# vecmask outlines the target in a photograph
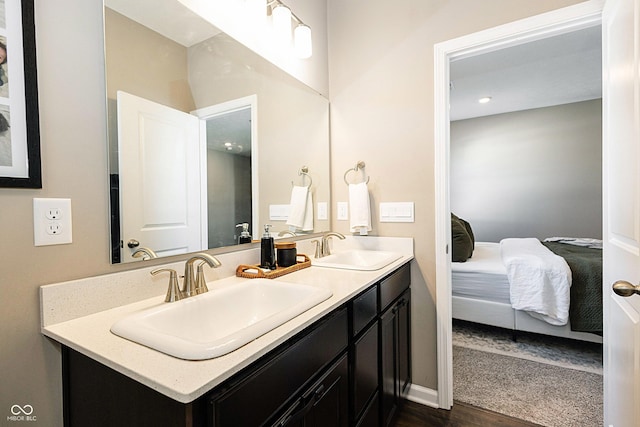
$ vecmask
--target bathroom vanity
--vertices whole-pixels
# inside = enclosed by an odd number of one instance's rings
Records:
[[[113,321],[127,314],[159,303],[157,297],[48,325],[43,320],[43,333],[62,343],[65,421],[68,426],[258,426],[262,425],[369,426],[388,426],[411,385],[410,290],[412,254],[406,254],[386,267],[375,271],[351,271],[313,266],[280,278],[295,283],[331,288],[332,297],[235,351],[211,360],[192,361],[175,358],[116,336],[107,330]],[[208,283],[212,293],[217,287],[232,286],[240,279],[229,277]],[[48,309],[43,297],[43,313]]]

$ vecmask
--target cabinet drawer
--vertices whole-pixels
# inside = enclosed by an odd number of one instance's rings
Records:
[[[297,393],[318,373],[327,366],[346,348],[348,340],[348,325],[347,310],[343,308],[323,321],[306,335],[240,380],[223,393],[212,396],[213,425],[217,427],[228,426],[258,426],[272,417],[291,397]]]
[[[377,316],[377,286],[374,286],[352,301],[353,318],[353,329],[352,336],[358,335],[368,323],[372,321]]]
[[[407,263],[381,282],[379,286],[380,292],[380,312],[384,311],[386,308],[410,286],[411,277],[410,270],[410,264]]]

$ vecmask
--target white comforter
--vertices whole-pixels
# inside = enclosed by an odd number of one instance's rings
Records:
[[[510,283],[510,294],[511,304],[514,309],[526,311],[535,317],[554,325],[565,325],[568,320],[570,297],[571,271],[565,260],[542,245],[538,239],[532,238],[510,238],[500,241],[501,257],[507,271],[507,276]]]

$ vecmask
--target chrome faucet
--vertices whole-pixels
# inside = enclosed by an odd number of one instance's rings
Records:
[[[132,257],[137,258],[138,258],[142,257],[142,261],[143,260],[158,258],[157,254],[151,249],[146,247],[141,247],[137,249],[132,253]]]
[[[346,238],[343,234],[335,232],[328,232],[323,235],[320,241],[316,240],[311,241],[316,243],[315,258],[321,258],[325,256],[331,255],[330,246],[330,240],[333,236],[340,238],[338,239],[343,240]]]
[[[278,236],[281,237],[287,235],[287,234],[293,237],[294,237],[298,235],[294,232],[289,230],[283,230],[278,233]]]
[[[222,265],[218,259],[211,255],[204,253],[198,253],[187,260],[185,264],[185,269],[182,293],[184,298],[196,295],[199,293],[207,292],[204,276],[202,269],[202,264],[207,263],[211,268],[216,268]],[[204,261],[198,267],[199,278],[194,278],[193,264],[199,260]]]

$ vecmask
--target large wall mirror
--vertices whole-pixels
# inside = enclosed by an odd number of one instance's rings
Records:
[[[177,0],[104,0],[104,15],[111,196],[112,263],[126,262],[238,245],[244,223],[254,239],[259,239],[264,224],[271,224],[274,236],[289,231],[299,234],[327,231],[330,225],[328,218],[318,219],[318,203],[330,203],[329,158],[329,104],[327,99],[188,10]],[[286,214],[294,187],[309,188],[313,222],[302,227],[287,225]]]

